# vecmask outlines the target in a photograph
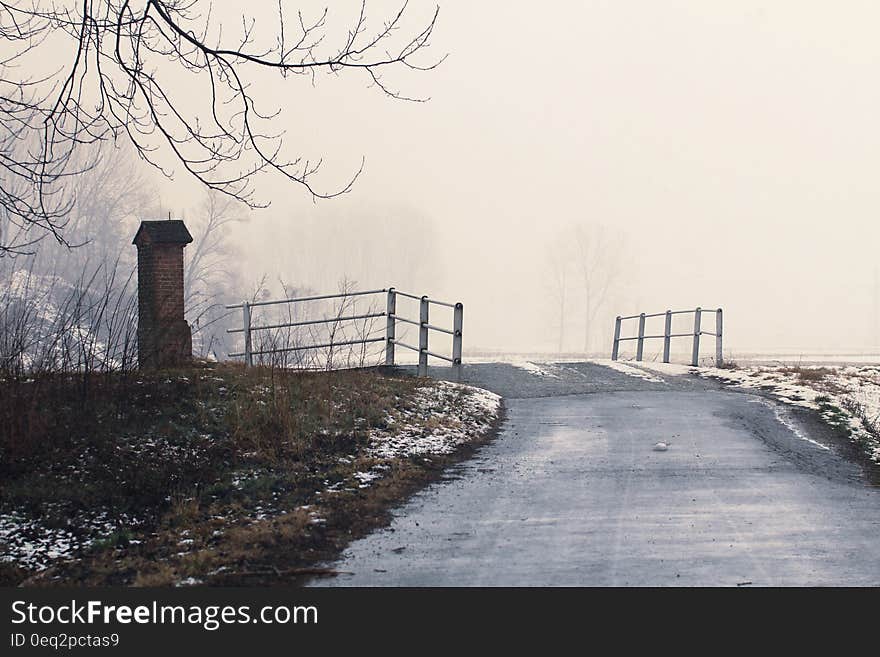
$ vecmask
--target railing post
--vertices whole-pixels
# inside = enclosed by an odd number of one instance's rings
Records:
[[[459,302],[455,304],[454,312],[453,329],[454,334],[453,339],[452,355],[453,361],[453,370],[456,380],[460,382],[462,375],[462,338],[463,316],[463,304]]]
[[[251,311],[249,302],[244,301],[242,308],[243,312],[244,347],[245,355],[245,363],[246,367],[251,367],[253,364],[251,329]]]
[[[395,288],[389,288],[387,294],[386,317],[386,339],[385,366],[393,366],[395,359],[396,320],[396,292]]]
[[[663,352],[663,363],[670,363],[671,334],[672,316],[671,310],[667,309],[665,316],[664,343]]]
[[[645,318],[645,313],[641,313],[639,317],[637,348],[636,361],[642,361],[643,355],[644,340]]]
[[[716,312],[716,367],[721,367],[723,363],[722,341],[723,325],[722,309],[720,307]]]
[[[619,345],[621,325],[621,317],[617,315],[615,322],[614,336],[612,352],[611,358],[614,361],[618,360],[619,350]]]
[[[429,304],[427,296],[421,297],[420,310],[419,352],[418,371],[418,376],[427,376],[428,348],[428,330],[427,326],[429,321]]]
[[[699,363],[700,335],[701,331],[701,308],[697,307],[695,312],[693,346],[692,357],[692,366],[696,367]]]

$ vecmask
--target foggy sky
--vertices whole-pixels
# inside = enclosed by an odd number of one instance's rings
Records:
[[[346,275],[345,250],[366,235],[377,266],[373,272],[362,255],[356,274],[361,287],[396,287],[465,303],[465,349],[554,350],[555,332],[547,288],[547,250],[560,231],[574,223],[603,224],[626,235],[620,258],[626,277],[600,318],[609,331],[614,315],[701,306],[725,308],[726,351],[862,349],[874,344],[874,269],[879,263],[880,90],[876,83],[880,46],[875,34],[880,12],[876,3],[763,2],[443,2],[431,50],[450,57],[432,73],[389,75],[409,95],[430,95],[427,104],[388,100],[356,75],[275,81],[266,87],[281,101],[288,151],[324,159],[323,181],[340,184],[366,159],[365,170],[350,195],[316,204],[300,189],[272,182],[260,188],[273,205],[236,230],[246,271],[324,283]],[[309,225],[329,220],[338,226],[321,271],[320,258],[306,269],[295,255]],[[432,228],[383,245],[374,238],[378,217],[410,215]],[[426,257],[420,272],[390,267],[388,250],[409,249]],[[186,207],[186,184],[163,190],[168,205]],[[413,1],[417,15],[428,16],[434,5]],[[373,2],[369,11],[379,15],[387,4]]]

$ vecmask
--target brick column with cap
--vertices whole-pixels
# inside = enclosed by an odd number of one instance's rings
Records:
[[[188,364],[192,358],[192,338],[190,328],[184,318],[184,285],[183,248],[193,240],[182,220],[168,220],[164,221],[142,221],[133,241],[138,250],[138,348],[139,368],[146,369],[172,367]]]

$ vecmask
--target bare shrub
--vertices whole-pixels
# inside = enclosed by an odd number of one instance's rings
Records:
[[[102,262],[82,271],[78,279],[70,281],[56,275],[37,274],[33,268],[7,268],[0,278],[0,376],[17,379],[50,373],[128,371],[136,365],[137,296],[132,268],[122,269],[118,260],[108,263]]]
[[[823,367],[813,367],[791,366],[779,368],[779,372],[796,375],[802,381],[814,382],[821,381],[827,376],[834,374],[834,369]]]
[[[337,298],[255,306],[251,308],[252,345],[254,364],[279,369],[324,370],[349,369],[377,365],[382,361],[382,341],[368,342],[384,336],[385,325],[381,318],[363,316],[379,314],[384,309],[373,295],[355,295],[356,283],[345,277],[339,284]],[[283,299],[317,296],[312,289],[292,287],[281,281]],[[257,286],[251,301],[266,300],[271,296],[263,279]],[[236,324],[240,328],[242,324],[240,319]],[[354,315],[359,319],[346,319]]]

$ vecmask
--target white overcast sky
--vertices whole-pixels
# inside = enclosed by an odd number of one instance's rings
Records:
[[[273,184],[263,187],[273,206],[261,212],[238,235],[254,280],[262,273],[327,280],[296,268],[290,249],[311,221],[337,221],[341,240],[357,240],[372,231],[377,215],[411,213],[431,221],[433,238],[425,244],[414,238],[408,248],[424,251],[430,272],[412,281],[360,280],[363,286],[426,287],[412,291],[465,301],[468,345],[522,350],[551,348],[545,254],[556,233],[571,223],[584,222],[615,227],[628,237],[620,258],[630,280],[602,317],[606,325],[614,315],[700,305],[725,307],[728,348],[734,351],[793,349],[861,349],[873,343],[874,271],[880,261],[880,129],[880,38],[880,5],[874,2],[742,1],[465,2],[443,1],[431,52],[450,56],[435,72],[388,77],[407,93],[430,95],[430,102],[418,104],[388,100],[354,75],[319,78],[314,88],[304,79],[272,83],[269,93],[282,107],[289,151],[325,159],[324,180],[340,181],[366,158],[366,168],[353,192],[341,199],[314,204],[300,190]],[[411,0],[415,21],[433,11],[433,3]],[[341,277],[344,267],[332,252],[343,247],[328,244],[328,261]],[[377,1],[368,6],[377,19],[387,5]],[[345,3],[333,3],[330,15],[345,16]],[[376,247],[377,264],[389,257]]]

